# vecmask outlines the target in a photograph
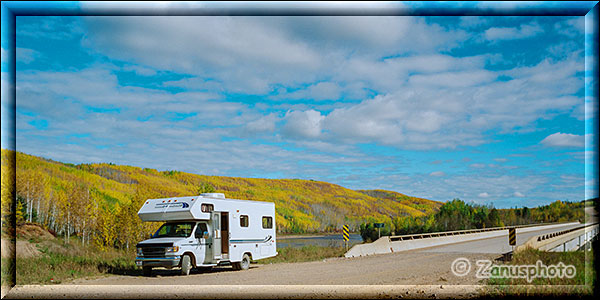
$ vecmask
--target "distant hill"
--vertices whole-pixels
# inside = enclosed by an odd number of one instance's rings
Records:
[[[404,194],[398,192],[383,190],[359,190],[357,191],[377,199],[390,200],[401,204],[407,207],[405,215],[412,216],[419,216],[428,215],[436,212],[443,203],[444,202],[440,202],[416,197],[408,196]]]
[[[3,173],[10,164],[10,157],[16,154],[17,195],[23,199],[24,205],[34,209],[40,222],[54,223],[54,227],[68,218],[74,219],[85,211],[96,209],[110,210],[117,207],[121,210],[128,209],[135,219],[141,202],[148,198],[152,198],[197,195],[204,191],[222,192],[229,198],[243,199],[274,202],[276,206],[276,217],[278,232],[328,232],[340,230],[344,223],[356,230],[361,222],[389,221],[391,216],[421,216],[436,212],[443,203],[409,196],[391,191],[375,190],[366,190],[356,191],[331,183],[310,180],[290,179],[265,179],[199,175],[177,171],[158,171],[153,169],[107,163],[81,164],[75,165],[3,149],[2,154],[2,163]],[[78,226],[83,226],[84,216],[79,216]],[[26,209],[27,214],[34,214],[33,210]]]

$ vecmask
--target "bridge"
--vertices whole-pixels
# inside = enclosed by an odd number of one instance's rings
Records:
[[[450,252],[473,253],[507,254],[517,249],[522,250],[528,247],[543,250],[559,251],[562,245],[564,250],[576,250],[585,244],[589,244],[598,231],[598,223],[586,224],[575,222],[569,223],[549,224],[541,224],[499,227],[492,228],[430,233],[395,236],[384,236],[372,243],[354,245],[345,255],[347,258],[414,250],[420,249],[425,252]],[[508,228],[516,228],[516,249],[509,245],[508,238]]]

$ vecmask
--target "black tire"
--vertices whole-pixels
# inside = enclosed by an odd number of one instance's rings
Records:
[[[144,267],[142,268],[143,272],[143,275],[147,277],[151,276],[152,272],[152,267]]]
[[[191,260],[192,262],[192,260],[190,255],[186,254],[184,255],[183,256],[181,262],[181,274],[184,275],[189,275],[192,268]]]
[[[250,266],[250,258],[248,254],[244,254],[240,263],[239,261],[239,269],[237,270],[248,270]]]

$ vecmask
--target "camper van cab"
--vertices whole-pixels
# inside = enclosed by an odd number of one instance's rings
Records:
[[[270,202],[228,199],[221,193],[206,193],[198,196],[151,199],[146,200],[138,212],[141,221],[161,221],[165,222],[150,238],[137,244],[136,265],[142,267],[145,276],[151,275],[152,267],[181,268],[181,274],[188,275],[193,267],[210,267],[230,264],[236,271],[249,269],[250,261],[276,256],[275,212],[274,204]]]

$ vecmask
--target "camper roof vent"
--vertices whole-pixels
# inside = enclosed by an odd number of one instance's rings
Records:
[[[222,193],[202,193],[201,196],[206,197],[214,198],[218,198],[225,199],[225,195]]]

